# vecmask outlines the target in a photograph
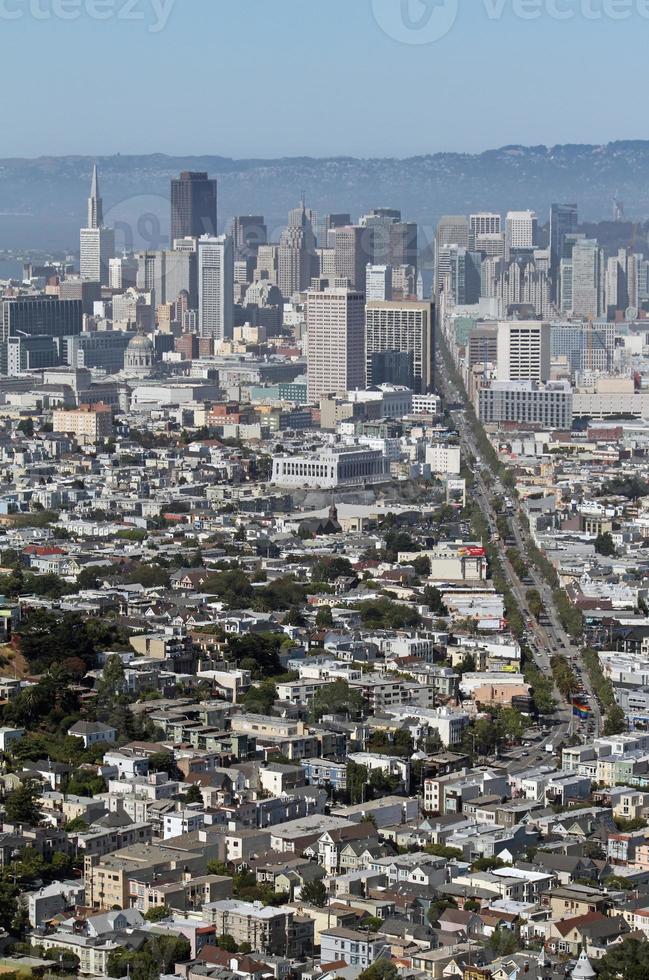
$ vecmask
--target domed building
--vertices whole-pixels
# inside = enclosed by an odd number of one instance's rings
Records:
[[[153,368],[155,351],[154,346],[149,337],[142,333],[138,333],[129,343],[126,349],[124,359],[124,371],[129,374],[134,375],[146,376],[150,374]]]

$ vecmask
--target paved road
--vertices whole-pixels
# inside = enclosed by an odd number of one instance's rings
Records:
[[[538,669],[547,676],[551,673],[550,660],[557,653],[568,659],[584,687],[592,709],[595,735],[601,730],[601,712],[587,673],[582,666],[578,650],[562,627],[551,589],[543,577],[533,566],[529,566],[529,576],[543,599],[548,622],[540,623],[533,618],[526,596],[527,590],[532,587],[521,582],[506,555],[506,544],[501,539],[496,522],[497,516],[492,505],[493,492],[505,498],[509,493],[496,476],[494,486],[491,491],[484,480],[481,464],[477,463],[474,470],[474,497],[488,525],[493,543],[498,552],[505,575],[512,592],[528,625],[528,646]],[[555,695],[558,706],[556,713],[557,727],[549,741],[557,742],[565,736],[571,724],[572,708],[555,687]],[[463,412],[454,412],[453,416],[463,445],[477,461],[480,457],[473,432]],[[447,377],[444,363],[439,359],[437,365],[438,391],[451,403],[465,402],[465,395],[457,389]],[[524,559],[527,552],[528,542],[517,512],[513,508],[508,517],[517,547]],[[575,718],[572,722],[572,729],[585,737],[588,733],[588,725]]]

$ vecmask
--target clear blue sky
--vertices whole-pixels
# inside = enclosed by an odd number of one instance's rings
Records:
[[[154,33],[150,28],[160,22],[152,6],[174,0],[0,0],[0,29],[3,41],[0,81],[5,107],[1,155],[16,156],[165,152],[175,154],[215,153],[233,157],[299,155],[405,156],[447,150],[478,150],[510,143],[606,142],[613,139],[647,137],[639,93],[644,91],[649,19],[648,0],[408,0],[413,22],[427,14],[423,3],[459,4],[456,22],[445,37],[430,44],[407,44],[393,36],[423,37],[400,20],[401,0],[176,0],[165,28]],[[127,2],[146,15],[143,21],[123,20]],[[435,8],[424,31],[441,24],[446,10]],[[102,22],[89,15],[95,4],[105,13],[121,13]],[[558,20],[547,11],[574,12],[572,19]],[[73,18],[65,21],[55,14],[60,3]],[[537,1],[542,16],[525,20],[519,13],[535,14]]]

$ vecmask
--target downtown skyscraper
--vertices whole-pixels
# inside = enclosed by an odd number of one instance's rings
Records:
[[[231,236],[224,235],[219,237],[203,236],[198,241],[198,278],[199,330],[200,336],[218,342],[231,339],[234,325],[234,248]]]
[[[288,298],[296,293],[305,291],[309,287],[312,277],[317,273],[316,250],[316,240],[311,221],[303,200],[302,205],[290,212],[288,226],[281,235],[278,256],[278,286],[284,297]]]
[[[198,238],[205,235],[214,237],[217,233],[217,180],[208,178],[208,173],[185,171],[171,181],[171,238],[172,246],[176,240],[189,237]]]
[[[115,247],[114,230],[103,226],[103,203],[99,189],[98,167],[95,163],[93,170],[90,195],[88,199],[87,210],[87,227],[80,229],[80,274],[82,279],[109,285],[109,262],[114,257]]]

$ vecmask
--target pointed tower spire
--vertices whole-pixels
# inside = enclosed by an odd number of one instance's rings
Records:
[[[88,200],[88,222],[87,227],[96,229],[102,227],[103,223],[103,211],[102,200],[99,194],[99,189],[98,170],[95,162],[93,169],[90,196]]]

